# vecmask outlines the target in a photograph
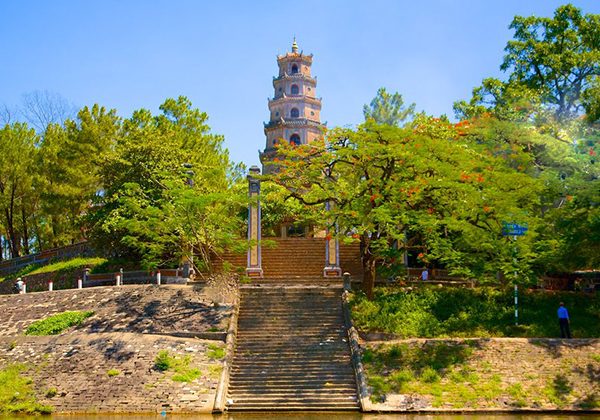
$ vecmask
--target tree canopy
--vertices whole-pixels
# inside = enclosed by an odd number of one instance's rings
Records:
[[[333,203],[332,210],[324,214],[323,227],[338,227],[341,240],[360,240],[365,277],[363,285],[368,295],[372,293],[377,266],[391,261],[398,252],[417,249],[422,263],[436,263],[466,276],[493,277],[499,271],[509,275],[516,269],[506,240],[502,235],[502,221],[515,220],[536,225],[535,211],[539,186],[535,180],[509,167],[502,158],[496,157],[487,149],[464,139],[454,127],[446,121],[420,116],[407,128],[368,121],[355,130],[335,129],[328,133],[327,140],[303,146],[281,145],[278,151],[283,157],[279,171],[271,179],[288,190],[289,196],[306,205],[322,208],[326,202]],[[529,252],[529,243],[522,243],[523,255]],[[527,261],[521,271],[527,271]]]

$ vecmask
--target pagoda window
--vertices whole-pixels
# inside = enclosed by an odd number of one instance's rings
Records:
[[[299,116],[299,110],[296,108],[292,108],[290,112],[291,119],[292,118],[298,118]]]
[[[291,68],[291,74],[297,74],[299,71],[298,65],[297,64],[293,64]]]
[[[295,85],[295,84],[291,86],[291,94],[294,95],[298,95],[299,93],[299,89],[298,85]]]
[[[293,134],[290,138],[290,143],[296,145],[300,145],[301,143],[300,136],[297,134]]]

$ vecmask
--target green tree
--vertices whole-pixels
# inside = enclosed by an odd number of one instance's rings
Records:
[[[464,141],[448,123],[420,115],[410,127],[402,128],[391,125],[379,125],[369,120],[356,130],[336,129],[328,133],[327,142],[315,142],[305,146],[280,145],[279,151],[285,158],[278,173],[273,176],[274,181],[288,189],[289,195],[302,203],[322,209],[326,202],[334,203],[330,213],[322,213],[322,227],[339,226],[341,238],[360,240],[364,274],[363,287],[368,296],[372,296],[377,266],[389,259],[395,245],[400,251],[418,245],[423,251],[419,258],[447,266],[453,273],[494,276],[498,270],[510,274],[513,269],[511,249],[501,234],[503,221],[516,219],[535,225],[534,211],[538,186],[531,178],[510,168],[502,158],[494,157],[490,151],[474,143]],[[529,242],[522,242],[522,266],[526,268]]]
[[[103,189],[88,219],[92,239],[104,249],[110,250],[113,254],[139,258],[146,269],[165,264],[174,264],[183,256],[189,256],[193,250],[200,254],[204,263],[209,263],[209,254],[231,239],[235,223],[233,199],[229,195],[232,168],[221,136],[210,134],[206,114],[192,108],[188,98],[180,97],[176,99],[168,99],[160,106],[161,114],[154,117],[148,110],[135,111],[130,119],[125,120],[115,146],[105,157],[101,171]]]
[[[101,187],[99,172],[103,157],[113,146],[120,128],[120,121],[114,110],[109,111],[95,104],[92,108],[84,107],[78,112],[76,120],[65,120],[64,125],[50,124],[46,127],[40,146],[38,163],[39,173],[37,186],[41,194],[41,207],[39,237],[40,249],[47,246],[57,247],[81,239],[84,235],[80,228],[81,218],[89,208],[93,198]]]
[[[38,138],[33,129],[29,128],[26,123],[16,123],[5,125],[0,131],[0,209],[4,233],[9,243],[10,253],[12,258],[20,256],[22,247],[28,254],[30,237],[29,226],[29,217],[31,205],[36,199],[34,190],[32,186],[33,175],[32,170],[36,152],[35,144]]]
[[[598,262],[592,255],[600,245],[595,234],[597,201],[592,191],[598,189],[599,169],[595,158],[600,151],[598,127],[592,123],[598,119],[598,76],[600,72],[600,15],[582,14],[580,10],[571,5],[558,7],[553,18],[527,17],[516,16],[511,25],[515,32],[514,39],[509,41],[505,49],[507,53],[501,68],[508,73],[508,80],[485,79],[480,87],[474,88],[471,100],[455,102],[455,111],[465,126],[470,126],[469,135],[503,157],[514,168],[540,180],[545,185],[540,197],[540,214],[545,222],[536,239],[537,271],[569,270],[594,267]],[[573,252],[585,236],[585,247],[574,259]],[[579,118],[585,109],[586,119]]]
[[[383,87],[378,90],[376,95],[369,105],[364,105],[363,110],[365,120],[373,119],[376,123],[399,126],[414,116],[415,104],[413,103],[405,108],[403,98],[401,94],[396,92],[392,94],[388,93]]]
[[[519,83],[540,93],[543,103],[554,106],[557,120],[568,118],[580,112],[582,107],[581,96],[590,86],[593,80],[600,76],[600,15],[588,14],[584,16],[579,8],[569,4],[559,7],[555,12],[553,18],[532,16],[528,17],[516,16],[509,27],[515,31],[514,39],[509,41],[505,49],[506,53],[501,69],[510,72],[509,81]]]

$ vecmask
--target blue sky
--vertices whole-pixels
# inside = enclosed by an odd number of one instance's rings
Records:
[[[379,87],[400,92],[407,102],[415,102],[418,109],[434,115],[445,113],[452,117],[452,102],[470,97],[471,89],[488,76],[502,76],[499,70],[505,44],[512,34],[508,26],[514,15],[550,16],[563,1],[534,0],[338,1],[165,1],[105,0],[101,1],[21,0],[0,0],[0,103],[13,107],[19,105],[23,94],[36,90],[56,92],[78,107],[98,103],[126,117],[135,109],[146,108],[156,112],[165,98],[186,95],[195,106],[208,113],[213,132],[223,134],[232,159],[249,165],[258,163],[258,150],[266,147],[262,122],[268,119],[267,98],[273,96],[272,77],[277,74],[276,55],[289,51],[294,34],[302,51],[314,54],[313,74],[318,78],[317,95],[323,98],[322,118],[330,127],[353,125],[362,122],[362,106],[370,101]],[[600,13],[600,0],[572,1],[586,13]]]

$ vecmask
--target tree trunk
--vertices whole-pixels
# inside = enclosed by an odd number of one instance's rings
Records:
[[[9,208],[5,208],[5,216],[7,224],[6,229],[7,227],[8,240],[11,254],[11,258],[15,258],[19,256],[19,248],[18,239],[15,234],[14,226],[13,222],[12,213]]]
[[[376,260],[370,254],[369,257],[363,260],[363,270],[364,274],[362,288],[368,299],[372,300],[374,296],[374,289],[376,274]]]
[[[21,211],[23,230],[23,247],[25,255],[30,255],[29,240],[28,227],[27,223],[27,219],[24,205],[21,206]]]
[[[365,233],[361,238],[360,249],[361,259],[363,267],[363,276],[362,289],[369,300],[372,300],[374,295],[374,289],[376,274],[376,258],[372,253],[370,247],[370,239],[369,234]]]

